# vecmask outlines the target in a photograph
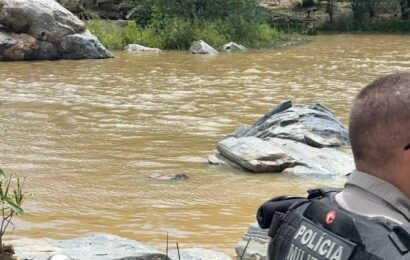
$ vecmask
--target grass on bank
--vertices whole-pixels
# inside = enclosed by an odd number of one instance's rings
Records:
[[[153,47],[168,50],[183,50],[188,49],[193,41],[201,39],[217,49],[221,49],[223,45],[231,41],[244,45],[250,48],[267,48],[276,46],[280,43],[293,40],[298,37],[300,38],[299,34],[290,32],[265,24],[255,23],[246,21],[240,17],[232,17],[229,19],[222,19],[211,21],[193,21],[180,18],[170,18],[161,22],[161,24],[153,24],[143,27],[138,26],[135,21],[131,21],[125,27],[113,22],[104,20],[91,20],[87,22],[88,29],[109,49],[114,50],[122,50],[128,44],[135,43],[150,47]]]

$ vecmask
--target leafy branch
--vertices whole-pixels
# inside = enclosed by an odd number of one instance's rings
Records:
[[[14,182],[12,177],[7,177],[3,170],[0,169],[0,201],[1,205],[0,234],[0,254],[4,252],[4,246],[3,242],[4,240],[4,236],[10,226],[10,225],[14,227],[12,220],[14,216],[23,214],[24,212],[22,205],[24,201],[26,195],[23,191],[24,185],[24,180],[22,181],[17,177]]]

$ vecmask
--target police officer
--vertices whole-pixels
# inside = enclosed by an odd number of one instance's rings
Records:
[[[260,207],[257,218],[261,228],[269,228],[270,242],[268,252],[269,260],[361,260],[372,259],[377,260],[410,259],[410,73],[399,73],[380,78],[361,90],[355,100],[350,114],[349,133],[356,169],[349,176],[344,190],[326,189],[310,190],[308,198],[292,197],[281,197],[272,199]]]

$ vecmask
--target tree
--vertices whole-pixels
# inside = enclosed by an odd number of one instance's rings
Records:
[[[410,0],[402,0],[400,1],[401,13],[401,18],[404,20],[408,20],[410,17]]]
[[[361,25],[363,22],[366,11],[366,7],[367,5],[366,1],[368,0],[351,0],[351,5],[353,14],[354,22],[359,25]]]
[[[337,2],[336,0],[327,0],[326,8],[326,12],[329,16],[329,21],[332,23],[334,19],[334,14],[336,10],[336,6]]]

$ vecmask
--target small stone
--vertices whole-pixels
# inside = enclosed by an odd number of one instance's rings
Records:
[[[185,173],[169,174],[163,174],[157,173],[159,174],[153,174],[149,177],[152,179],[164,181],[182,180],[186,180],[189,178],[188,175],[184,174]]]

